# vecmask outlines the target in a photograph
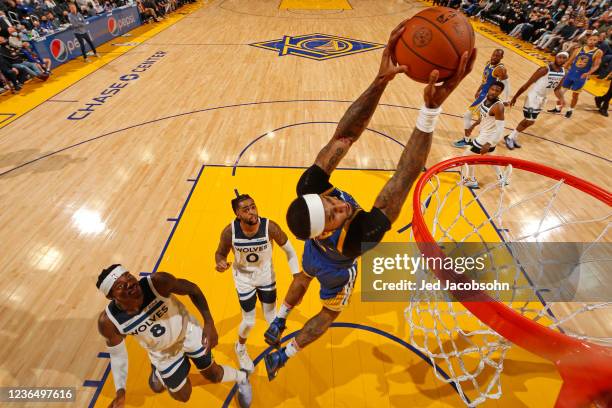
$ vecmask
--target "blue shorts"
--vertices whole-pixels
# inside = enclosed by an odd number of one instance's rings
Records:
[[[315,273],[304,270],[305,274],[311,277],[316,277],[321,285],[319,295],[323,306],[328,309],[339,312],[343,310],[348,304],[353,291],[357,276],[357,263],[348,268],[336,269],[331,269],[324,271],[320,270]],[[342,283],[337,284],[338,279],[342,276]]]
[[[587,79],[581,77],[582,74],[576,74],[574,75],[569,75],[564,79],[562,83],[562,87],[570,90],[574,92],[577,92],[581,91],[585,84]]]

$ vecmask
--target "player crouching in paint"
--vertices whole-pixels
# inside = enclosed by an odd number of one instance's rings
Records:
[[[504,129],[505,120],[504,113],[504,106],[499,97],[504,88],[504,83],[497,81],[490,86],[485,99],[478,105],[479,114],[479,118],[468,130],[468,136],[476,126],[480,124],[480,131],[478,136],[471,141],[471,146],[467,147],[464,155],[473,154],[479,154],[483,155],[487,153],[495,150],[497,143],[501,140]],[[471,188],[478,188],[478,182],[474,175],[474,166],[467,166],[467,174],[462,174],[462,180],[464,185]],[[499,166],[495,166],[495,171],[500,182],[504,185],[508,184],[507,177],[504,177]]]
[[[381,190],[370,211],[363,210],[351,195],[333,186],[329,180],[332,173],[364,131],[373,114],[388,83],[398,74],[407,72],[408,66],[398,66],[392,52],[404,29],[403,22],[392,33],[383,55],[378,74],[372,84],[349,108],[342,118],[332,138],[319,153],[314,164],[304,172],[297,185],[298,198],[293,201],[287,210],[287,222],[290,229],[298,238],[305,241],[302,262],[303,271],[294,277],[279,313],[264,335],[267,343],[276,347],[280,346],[288,314],[302,299],[314,277],[320,282],[321,311],[307,321],[297,335],[288,346],[267,354],[264,358],[268,377],[271,381],[291,357],[295,355],[304,347],[320,338],[348,304],[357,278],[357,258],[380,242],[398,216],[412,186],[425,164],[431,147],[434,129],[444,101],[471,70],[476,52],[463,54],[458,68],[454,76],[436,87],[439,71],[433,71],[424,92],[424,104],[419,113],[415,128],[402,153],[395,172]]]
[[[565,74],[565,70],[563,66],[567,61],[569,53],[561,52],[555,56],[554,62],[550,63],[546,66],[538,68],[525,84],[519,89],[510,102],[510,107],[516,104],[518,97],[533,85],[524,103],[523,112],[524,118],[510,134],[503,138],[508,149],[521,148],[517,140],[518,134],[534,124],[538,116],[546,104],[547,97],[552,90],[558,92]]]
[[[272,241],[276,242],[286,254],[290,269],[294,275],[299,273],[299,260],[286,234],[274,221],[259,216],[254,200],[248,194],[241,194],[231,201],[232,208],[236,216],[232,223],[224,228],[215,257],[217,272],[223,272],[232,266],[233,276],[242,312],[242,321],[239,326],[238,333],[238,341],[235,346],[235,351],[239,361],[240,367],[250,373],[254,371],[254,365],[246,349],[247,336],[255,325],[255,307],[259,297],[265,318],[269,325],[275,317],[277,293],[275,275],[272,259]],[[231,248],[234,254],[234,263],[228,263],[227,258]]]
[[[548,110],[549,113],[561,113],[561,109],[565,106],[564,93],[568,90],[572,90],[572,99],[570,105],[566,112],[565,117],[569,119],[572,115],[574,109],[577,104],[580,92],[583,88],[589,76],[598,70],[601,62],[603,52],[597,46],[599,39],[598,34],[592,34],[587,39],[587,43],[585,47],[575,49],[564,67],[569,70],[562,82],[562,87],[557,94],[558,100],[554,109]]]
[[[120,408],[125,405],[128,364],[128,355],[124,340],[127,335],[133,335],[147,352],[152,364],[152,371],[149,378],[149,385],[156,394],[167,388],[173,399],[183,402],[189,401],[192,387],[188,377],[191,360],[206,379],[212,382],[236,382],[238,386],[237,402],[240,407],[249,407],[252,399],[252,392],[247,373],[228,366],[218,365],[213,359],[211,350],[217,345],[218,337],[206,299],[196,284],[164,272],[158,272],[138,280],[120,265],[116,264],[105,269],[100,273],[96,286],[111,301],[98,318],[98,330],[105,339],[108,348],[116,391],[116,396],[109,407]],[[188,295],[204,319],[203,328],[197,320],[174,295]]]

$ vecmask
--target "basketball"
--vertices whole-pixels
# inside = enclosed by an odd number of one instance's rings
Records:
[[[473,28],[465,16],[456,10],[444,7],[431,7],[416,14],[405,23],[405,29],[395,48],[395,55],[399,64],[408,66],[407,75],[415,81],[426,83],[432,70],[439,70],[439,81],[450,78],[459,66],[461,55],[466,51],[470,52],[474,49],[475,38]]]

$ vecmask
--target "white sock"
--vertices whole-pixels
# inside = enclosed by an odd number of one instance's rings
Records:
[[[295,337],[289,344],[286,348],[285,351],[286,354],[289,358],[297,354],[300,349],[295,339]]]
[[[223,371],[223,376],[221,382],[236,382],[240,383],[245,381],[247,377],[245,372],[241,371],[229,366],[222,365]]]
[[[276,314],[275,309],[276,311],[276,303],[262,303],[262,307],[265,319],[269,325],[274,319]]]
[[[236,345],[237,350],[241,351],[246,350],[246,344],[243,344],[239,342],[237,342]]]
[[[509,136],[510,139],[515,140],[517,139],[519,132],[515,129],[513,130],[512,131]]]
[[[571,107],[567,109],[568,112],[572,112],[574,109],[575,108],[571,108]]]
[[[499,166],[494,166],[494,168],[498,178],[501,179],[503,175],[502,170],[503,169]]]
[[[282,318],[285,319],[287,318],[292,309],[292,307],[291,307],[284,302],[283,303],[280,307],[276,315],[276,317]]]

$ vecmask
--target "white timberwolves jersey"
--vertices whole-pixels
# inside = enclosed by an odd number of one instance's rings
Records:
[[[232,243],[235,260],[232,266],[235,272],[253,274],[253,273],[269,275],[273,275],[272,256],[272,243],[269,237],[268,230],[269,220],[266,218],[260,218],[260,224],[257,233],[251,237],[247,237],[241,229],[239,220],[235,219],[232,223]]]
[[[545,97],[560,84],[562,80],[565,75],[565,69],[561,67],[561,71],[552,71],[552,64],[548,64],[548,73],[542,77],[535,82],[532,88],[529,93],[530,96],[534,96]]]
[[[163,297],[156,291],[150,277],[139,279],[139,284],[143,294],[143,304],[140,311],[135,315],[129,315],[118,307],[113,300],[106,308],[106,312],[109,318],[115,325],[120,333],[124,335],[133,335],[145,350],[157,352],[167,349],[184,339],[188,321],[189,315],[183,304],[173,296]]]
[[[480,125],[480,131],[478,136],[476,139],[479,145],[483,146],[484,144],[489,143],[494,147],[499,141],[501,136],[498,133],[496,127],[496,121],[495,116],[489,115],[490,111],[496,104],[501,102],[498,98],[488,106],[487,105],[488,100],[486,98],[479,104],[479,112],[481,120]]]

